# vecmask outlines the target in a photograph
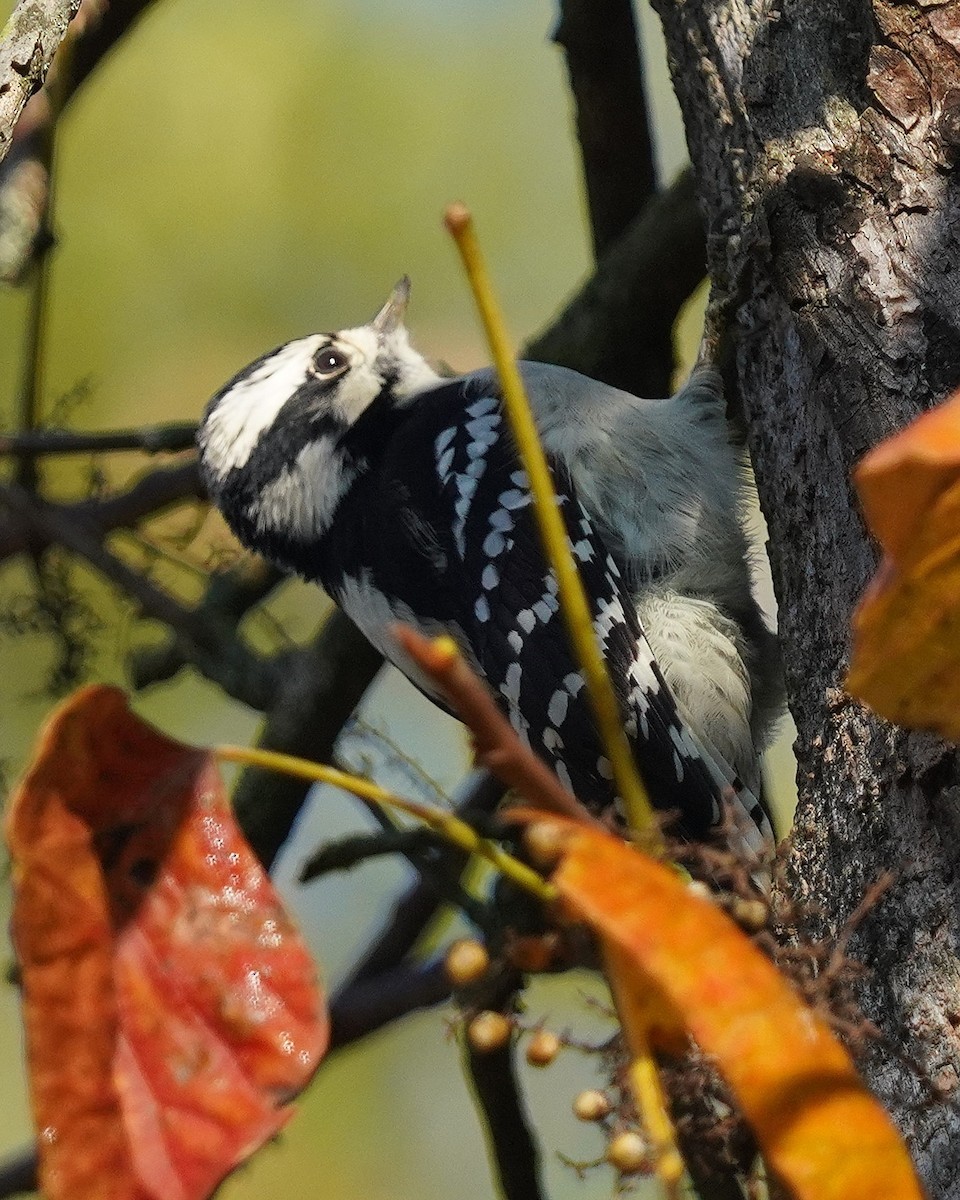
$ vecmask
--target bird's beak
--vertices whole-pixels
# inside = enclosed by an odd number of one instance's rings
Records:
[[[410,293],[410,279],[405,274],[395,286],[389,298],[372,321],[373,328],[380,334],[389,334],[402,325]]]

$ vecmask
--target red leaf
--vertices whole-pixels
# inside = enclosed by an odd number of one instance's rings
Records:
[[[212,756],[166,738],[131,714],[122,692],[105,686],[82,689],[56,712],[42,733],[36,760],[15,795],[6,824],[15,867],[14,937],[22,967],[31,1088],[40,1148],[41,1184],[47,1197],[188,1200],[208,1196],[225,1175],[279,1129],[291,1114],[286,1102],[308,1082],[328,1042],[328,1026],[311,959],[267,877],[234,824]]]

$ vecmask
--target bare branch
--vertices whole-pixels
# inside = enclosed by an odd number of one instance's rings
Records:
[[[504,1200],[539,1200],[543,1195],[539,1174],[540,1156],[520,1094],[514,1063],[515,1046],[511,1038],[505,1045],[493,1051],[475,1052],[467,1040],[465,1047],[466,1067],[485,1129],[489,1151],[496,1165]]]
[[[397,901],[392,915],[381,932],[356,963],[345,985],[375,979],[401,962],[415,946],[428,924],[438,912],[443,899],[428,879],[420,879]],[[465,817],[469,812],[492,813],[504,794],[504,785],[487,771],[475,771],[457,788],[454,810],[458,816]],[[455,870],[457,862],[466,862],[465,857],[453,847],[444,847],[450,871]]]
[[[595,257],[599,259],[641,211],[658,187],[643,81],[643,72],[632,0],[560,0],[560,19],[553,38],[565,51],[571,91],[576,107],[576,120],[589,208]]]
[[[176,422],[125,430],[90,433],[78,433],[66,430],[37,430],[0,436],[0,455],[21,456],[53,455],[131,450],[136,450],[151,454],[192,450],[195,446],[196,422]]]
[[[22,520],[35,546],[61,545],[86,561],[127,596],[136,601],[143,613],[168,625],[188,647],[184,653],[230,694],[255,707],[266,708],[288,671],[288,664],[260,658],[222,628],[218,628],[201,614],[180,602],[115,556],[103,545],[99,531],[88,526],[75,514],[62,507],[42,504],[16,486],[0,486],[0,500]]]
[[[201,498],[204,494],[196,461],[192,460],[178,466],[155,470],[143,476],[125,492],[61,505],[46,504],[45,511],[68,523],[75,522],[90,531],[103,535],[115,529],[133,527],[146,518],[182,501]],[[50,540],[43,531],[45,523],[40,527],[18,508],[12,504],[0,528],[0,562],[19,553],[44,547]]]
[[[0,162],[5,158],[10,148],[14,128],[29,98],[44,82],[56,51],[65,36],[69,23],[79,10],[81,0],[21,0],[3,29],[0,42]]]
[[[27,1145],[5,1156],[0,1162],[0,1198],[3,1198],[36,1191],[38,1186],[38,1163],[36,1150],[33,1145]]]
[[[679,310],[705,276],[706,244],[691,171],[686,171],[665,191],[652,198],[622,236],[608,248],[598,264],[596,272],[550,327],[525,346],[525,358],[562,365],[639,395],[656,396],[669,394],[673,364],[672,329]]]
[[[236,636],[237,627],[249,611],[264,601],[287,576],[263,560],[251,556],[243,558],[234,568],[213,575],[203,597],[193,611],[215,627],[229,631],[232,636]],[[189,658],[189,647],[173,632],[160,644],[137,650],[130,659],[129,667],[134,687],[139,689],[173,677],[188,662],[202,671],[203,665]]]
[[[0,281],[21,283],[29,269],[51,244],[49,225],[50,167],[55,128],[60,112],[89,73],[149,4],[150,0],[83,0],[68,32],[61,51],[54,59],[44,87],[28,102],[13,135],[13,149],[0,167]],[[0,161],[9,146],[0,135]]]
[[[414,1011],[440,1004],[450,997],[450,985],[441,960],[424,965],[405,963],[370,980],[363,980],[341,987],[332,998],[329,1009],[331,1022],[331,1050],[341,1049],[382,1028],[386,1025]]]
[[[416,664],[433,682],[453,710],[470,729],[478,761],[534,805],[585,823],[596,824],[595,818],[560,782],[558,778],[533,751],[522,743],[507,719],[497,706],[485,683],[477,677],[462,658],[436,652],[435,644],[407,626],[394,625],[393,635]]]
[[[330,761],[338,734],[382,664],[382,657],[339,609],[328,618],[310,649],[288,661],[271,698],[268,717],[259,746],[319,761]],[[268,870],[288,835],[310,787],[305,781],[253,769],[243,773],[234,793],[234,809],[247,838]]]

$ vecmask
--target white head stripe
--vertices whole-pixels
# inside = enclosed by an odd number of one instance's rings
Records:
[[[221,397],[207,419],[204,430],[204,456],[208,468],[222,480],[232,469],[242,468],[246,464],[263,433],[273,424],[283,406],[307,379],[309,365],[317,351],[326,339],[323,335],[315,334],[285,345],[260,364]]]

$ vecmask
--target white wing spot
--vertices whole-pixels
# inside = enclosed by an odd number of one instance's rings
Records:
[[[438,457],[444,453],[452,444],[456,431],[456,426],[451,426],[439,434],[435,440],[435,453]]]
[[[453,447],[449,447],[438,456],[437,463],[437,471],[442,483],[446,483],[449,479],[455,451]]]
[[[564,748],[564,741],[556,729],[549,726],[544,729],[542,738],[542,742],[545,749],[552,754]]]
[[[499,495],[498,502],[502,508],[512,511],[528,506],[530,502],[530,494],[516,489],[509,489]]]
[[[491,412],[499,406],[496,397],[484,396],[467,407],[466,412],[470,417],[475,418],[483,416]]]
[[[584,686],[584,680],[582,675],[577,672],[572,672],[563,678],[563,685],[572,697],[575,697]]]
[[[515,661],[509,664],[507,670],[505,678],[499,689],[502,695],[519,711],[519,699],[522,670],[520,663]]]
[[[547,715],[551,723],[555,726],[559,726],[563,724],[567,713],[567,708],[570,697],[569,692],[559,689],[552,694],[549,702]]]

